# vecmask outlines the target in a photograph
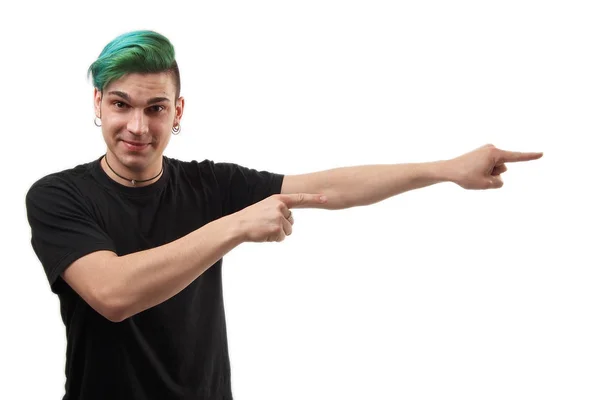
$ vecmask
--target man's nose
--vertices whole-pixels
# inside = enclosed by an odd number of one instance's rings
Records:
[[[145,135],[148,131],[147,121],[147,117],[145,116],[143,111],[139,110],[135,110],[132,114],[127,126],[127,128],[132,134],[139,135]]]

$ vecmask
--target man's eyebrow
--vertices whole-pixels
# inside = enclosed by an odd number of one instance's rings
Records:
[[[163,102],[165,101],[170,102],[170,100],[166,97],[156,97],[149,99],[147,102],[148,105],[155,103]]]
[[[115,95],[121,97],[128,101],[131,101],[131,99],[129,95],[128,94],[121,91],[111,91],[107,94],[112,95],[110,94]]]
[[[130,97],[127,93],[120,91],[111,91],[107,94],[111,95],[115,95],[120,97],[130,102],[131,102],[131,98]],[[170,100],[166,97],[155,97],[153,98],[152,98],[147,101],[147,105],[148,105],[165,101],[170,102]]]

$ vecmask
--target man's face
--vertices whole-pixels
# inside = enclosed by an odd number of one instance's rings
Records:
[[[183,98],[175,99],[175,86],[173,76],[169,73],[140,74],[136,73],[126,75],[108,85],[102,93],[95,88],[94,95],[96,116],[101,117],[103,136],[108,148],[120,165],[131,171],[142,172],[162,162],[162,154],[170,139],[172,127],[179,124],[183,111]]]

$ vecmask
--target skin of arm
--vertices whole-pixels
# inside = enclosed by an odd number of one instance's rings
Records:
[[[339,168],[302,175],[285,175],[281,193],[322,193],[328,197],[327,204],[322,207],[331,210],[337,210],[360,206],[370,205],[407,191],[425,187],[438,183],[452,181],[452,176],[444,161],[433,162],[384,165],[370,165]]]
[[[507,171],[506,163],[529,161],[541,158],[543,153],[528,153],[500,150],[490,143],[455,158],[431,162],[383,165],[370,165],[346,167],[299,175],[285,175],[282,187],[282,193],[322,193],[328,197],[327,205],[321,207],[334,210],[373,204],[393,196],[412,190],[443,182],[452,182],[466,189],[497,189],[503,186],[501,174]]]

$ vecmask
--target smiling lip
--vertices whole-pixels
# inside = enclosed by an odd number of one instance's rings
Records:
[[[126,148],[130,150],[139,151],[145,149],[147,146],[148,148],[149,143],[132,142],[124,141],[123,139],[122,143],[123,142]]]

